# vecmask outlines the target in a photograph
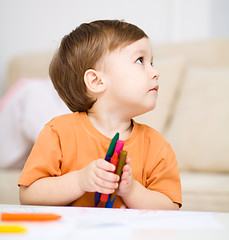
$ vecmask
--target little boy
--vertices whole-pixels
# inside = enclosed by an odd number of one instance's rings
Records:
[[[20,192],[20,200],[22,204],[55,205],[68,205],[94,207],[94,192],[112,194],[118,187],[118,194],[113,207],[141,208],[150,209],[166,209],[177,210],[181,205],[181,190],[179,173],[175,155],[171,147],[157,131],[145,125],[136,123],[132,118],[155,108],[158,91],[158,82],[159,74],[152,65],[152,51],[149,39],[143,31],[134,25],[119,20],[102,20],[81,25],[62,39],[61,44],[50,65],[50,77],[59,95],[73,113],[56,117],[46,124],[39,136],[25,165],[19,180]],[[119,131],[121,140],[125,142],[124,149],[129,153],[119,186],[119,176],[113,173],[115,166],[104,160],[111,139]]]

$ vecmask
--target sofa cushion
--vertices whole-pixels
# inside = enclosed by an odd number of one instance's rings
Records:
[[[229,88],[229,68],[218,68],[212,69],[206,68],[194,67],[189,69],[184,84],[171,125],[166,134],[166,137],[173,147],[177,155],[179,167],[184,170],[206,171],[219,172],[229,172],[229,140],[227,142],[229,130],[229,109],[228,105],[229,101],[229,96],[228,92]]]
[[[20,170],[14,170],[0,169],[0,204],[19,204],[19,188],[17,185],[18,180],[21,172]]]
[[[26,160],[39,133],[45,124],[55,116],[63,114],[70,113],[70,111],[58,95],[54,88],[50,79],[21,79],[14,86],[0,101],[0,124],[1,128],[0,141],[0,168],[22,168],[24,165]]]
[[[157,105],[155,109],[147,113],[137,117],[134,119],[138,122],[146,124],[152,127],[158,131],[163,133],[165,127],[168,119],[172,110],[172,106],[176,95],[176,91],[180,83],[181,77],[184,69],[185,63],[185,59],[179,55],[169,57],[159,58],[155,60],[155,67],[160,74],[159,81],[158,80],[159,86],[159,92],[157,101]]]
[[[7,90],[10,89],[19,78],[48,78],[49,76],[49,65],[54,54],[54,50],[48,50],[50,51],[39,52],[17,56],[12,59],[9,64],[8,73],[7,86]]]
[[[229,175],[227,174],[218,173],[190,172],[184,172],[184,170],[181,174],[182,192],[182,201],[183,203],[182,210],[205,211],[212,211],[229,212]]]
[[[227,67],[229,66],[229,38],[225,39],[213,39],[206,41],[200,40],[202,41],[185,42],[181,43],[163,44],[155,46],[155,54],[161,57],[170,55],[175,55],[179,54],[183,56],[187,59],[187,64],[191,66],[192,65],[210,67],[222,66]]]

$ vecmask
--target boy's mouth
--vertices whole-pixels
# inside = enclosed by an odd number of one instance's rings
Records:
[[[150,91],[154,91],[158,92],[159,86],[160,85],[156,85],[155,87],[149,90]]]

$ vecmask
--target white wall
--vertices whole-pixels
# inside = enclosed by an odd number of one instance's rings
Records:
[[[228,29],[229,18],[228,11],[224,11],[222,17],[222,9],[228,8],[228,0],[114,0],[31,0],[0,0],[0,55],[0,96],[2,94],[6,77],[7,65],[14,56],[33,51],[37,51],[56,47],[64,35],[68,33],[81,23],[97,19],[124,19],[137,25],[145,30],[146,32],[154,42],[168,42],[203,39],[211,37],[215,37],[212,28],[217,29],[217,21],[212,21],[220,18],[223,21],[218,21],[219,24],[227,20],[226,25],[221,25],[215,36],[220,37],[225,35],[229,36]]]

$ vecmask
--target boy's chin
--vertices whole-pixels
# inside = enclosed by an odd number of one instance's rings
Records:
[[[138,110],[140,111],[136,111],[133,117],[137,117],[138,116],[146,113],[155,109],[156,105],[154,105],[140,109]]]

